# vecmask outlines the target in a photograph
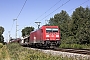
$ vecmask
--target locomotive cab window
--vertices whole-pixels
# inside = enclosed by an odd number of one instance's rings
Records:
[[[52,32],[52,29],[50,28],[46,28],[46,33]]]
[[[52,32],[58,32],[58,29],[56,28],[51,29],[54,31]]]
[[[46,28],[46,33],[53,32],[58,32],[58,28]]]

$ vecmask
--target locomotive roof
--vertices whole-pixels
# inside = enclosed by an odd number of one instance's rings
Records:
[[[44,28],[58,28],[58,26],[42,26],[41,29]]]
[[[32,33],[40,29],[47,28],[58,28],[58,26],[47,26],[43,25],[43,26],[36,30],[31,32]]]

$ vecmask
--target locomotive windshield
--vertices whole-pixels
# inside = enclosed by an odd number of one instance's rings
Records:
[[[58,32],[58,28],[46,28],[46,33],[51,32]]]

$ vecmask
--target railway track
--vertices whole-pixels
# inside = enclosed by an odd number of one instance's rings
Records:
[[[90,60],[90,49],[64,49],[58,48],[50,49],[46,49],[40,48],[42,49],[34,48],[29,48],[31,49],[40,51],[44,53],[56,56],[68,57],[71,58],[71,57],[78,60],[82,59],[86,60]]]
[[[57,48],[53,48],[55,49],[51,49],[55,51],[60,51],[65,52],[74,53],[81,54],[90,55],[90,49],[69,49]]]
[[[79,54],[90,55],[90,49],[79,49],[67,48],[37,48],[37,49],[50,50],[57,51],[66,52]]]

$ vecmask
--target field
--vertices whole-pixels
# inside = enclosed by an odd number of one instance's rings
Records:
[[[0,60],[75,60],[77,59],[73,59],[71,56],[71,58],[59,56],[53,56],[50,54],[46,54],[42,52],[38,51],[36,51],[23,47],[16,43],[11,43],[13,44],[4,45],[1,47],[0,48]]]

